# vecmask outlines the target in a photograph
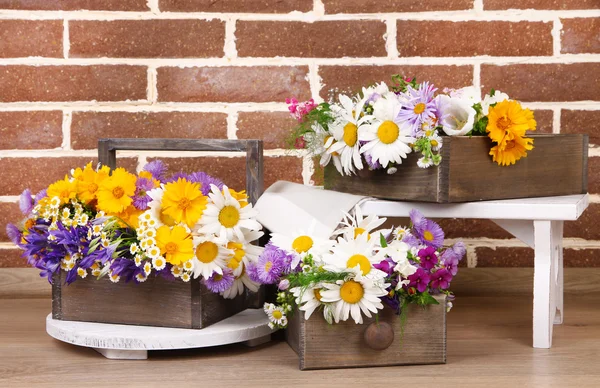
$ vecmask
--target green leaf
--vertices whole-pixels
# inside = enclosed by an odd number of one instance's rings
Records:
[[[419,301],[419,305],[420,304],[424,306],[426,305],[439,304],[439,302],[432,296],[427,292],[424,292],[421,296]]]
[[[383,235],[383,233],[380,233],[380,244],[382,248],[386,248],[388,246],[385,238]]]
[[[496,89],[492,88],[489,95],[492,97],[494,96],[496,91],[494,90]]]

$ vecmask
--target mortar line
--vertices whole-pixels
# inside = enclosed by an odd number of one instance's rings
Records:
[[[62,141],[61,146],[62,150],[71,150],[71,137],[72,115],[72,110],[63,110],[62,125]]]

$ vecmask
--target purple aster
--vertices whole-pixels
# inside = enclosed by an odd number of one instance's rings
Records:
[[[462,259],[466,253],[466,248],[465,244],[461,241],[458,241],[451,247],[450,248],[453,252],[458,258],[458,261],[462,260]]]
[[[219,190],[223,190],[224,183],[220,180],[207,174],[204,172],[198,171],[200,172],[195,172],[189,175],[189,180],[195,183],[199,183],[203,195],[206,196],[210,193],[211,189],[211,184],[213,184],[219,188]]]
[[[146,210],[148,207],[148,203],[153,199],[146,193],[154,188],[154,183],[151,179],[139,177],[136,182],[136,189],[135,194],[133,198],[133,204],[137,209],[142,210]]]
[[[412,126],[413,137],[420,130],[421,124],[436,118],[436,103],[433,99],[436,88],[428,82],[424,82],[416,89],[409,85],[405,93],[401,93],[400,95],[405,101],[402,108],[396,118],[401,121],[406,122]]]
[[[414,287],[420,292],[424,292],[426,291],[430,281],[430,277],[428,272],[421,268],[418,268],[416,272],[408,277],[409,282],[408,287]]]
[[[444,233],[440,226],[434,221],[424,218],[420,212],[414,209],[410,213],[410,217],[413,224],[413,234],[420,239],[423,244],[436,248],[440,248],[443,244],[444,240]]]
[[[29,189],[25,189],[22,193],[19,199],[19,206],[22,213],[26,216],[30,215],[31,211],[33,210],[34,205],[34,201],[33,201],[31,192]]]
[[[291,262],[288,254],[284,251],[270,244],[269,243],[258,259],[258,261],[253,267],[249,273],[251,279],[262,284],[274,284],[278,282],[280,277],[286,272],[286,268],[289,269]]]
[[[164,180],[165,183],[173,182],[177,182],[180,179],[189,180],[189,175],[185,173],[180,171],[180,172],[175,173],[169,178]]]
[[[44,189],[42,190],[36,194],[35,199],[35,200],[36,205],[39,201],[47,196],[47,191],[48,190]]]
[[[382,169],[382,165],[377,161],[374,162],[372,157],[369,153],[365,153],[364,156],[366,163],[369,167],[372,170]]]
[[[232,271],[228,269],[224,269],[223,274],[213,273],[211,277],[203,280],[203,284],[213,293],[218,293],[223,292],[229,289],[233,285],[234,281],[234,276]]]
[[[7,235],[12,242],[16,245],[20,245],[22,236],[22,233],[17,226],[9,222],[6,226],[6,231]]]
[[[421,241],[411,233],[407,231],[401,241],[405,243],[411,247],[418,247],[420,244],[421,246]]]
[[[146,164],[144,168],[144,171],[150,172],[152,174],[153,178],[161,182],[165,180],[165,176],[167,169],[163,162],[160,160],[156,160]]]
[[[438,264],[439,260],[436,249],[430,246],[420,250],[419,249],[418,256],[420,260],[420,265],[423,269],[430,270]]]
[[[436,289],[439,288],[443,290],[448,289],[453,277],[451,273],[446,269],[440,269],[431,275],[431,287]]]

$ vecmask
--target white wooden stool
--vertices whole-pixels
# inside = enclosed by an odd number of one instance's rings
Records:
[[[589,204],[589,195],[579,195],[488,201],[449,204],[402,202],[378,200],[364,201],[361,206],[364,215],[375,215],[389,217],[408,217],[411,209],[415,208],[421,211],[427,218],[456,218],[489,219],[516,237],[535,250],[534,269],[533,338],[533,348],[551,348],[552,342],[553,324],[563,323],[563,222],[577,220]]]

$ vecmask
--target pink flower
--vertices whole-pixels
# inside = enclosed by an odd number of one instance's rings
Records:
[[[294,146],[297,149],[305,149],[306,145],[306,142],[302,136],[296,138]]]
[[[285,103],[289,105],[288,109],[291,115],[291,116],[301,122],[307,114],[317,107],[313,99],[311,99],[305,102],[298,102],[298,100],[294,98],[287,98]]]

